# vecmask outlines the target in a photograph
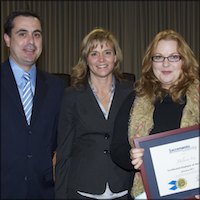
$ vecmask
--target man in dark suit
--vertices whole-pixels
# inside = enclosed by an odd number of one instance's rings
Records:
[[[64,89],[64,82],[61,80],[49,74],[38,69],[35,64],[42,51],[42,30],[40,18],[36,14],[29,12],[13,12],[7,19],[4,25],[4,39],[6,44],[9,49],[10,53],[9,59],[1,65],[1,199],[54,199],[54,189],[53,172],[52,157],[56,147],[57,124],[60,104]],[[32,106],[29,110],[31,115],[30,122],[26,116],[26,109],[23,105],[24,92],[24,88],[26,81],[23,76],[24,73],[29,74],[30,78],[30,92],[33,97],[30,101]]]

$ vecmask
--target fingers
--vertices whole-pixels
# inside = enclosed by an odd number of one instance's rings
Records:
[[[144,153],[144,149],[142,148],[132,148],[130,151],[130,156],[132,160],[138,158],[142,158]]]
[[[131,161],[131,162],[135,169],[140,169],[141,164],[142,166],[143,160],[141,159],[135,159]]]
[[[130,157],[132,161],[131,162],[135,169],[139,169],[143,162],[144,149],[142,148],[132,148],[130,151]]]
[[[135,134],[134,137],[135,138],[139,138],[141,136],[139,134]]]

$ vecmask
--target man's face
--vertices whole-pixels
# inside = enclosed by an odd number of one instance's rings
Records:
[[[42,32],[41,25],[40,21],[36,18],[31,16],[27,17],[23,16],[18,16],[13,20],[14,25],[13,29],[11,31],[11,37],[10,37],[6,34],[4,34],[4,39],[6,43],[6,44],[10,49],[10,55],[14,62],[22,68],[24,69],[28,69],[29,68],[36,62],[40,55],[42,51]]]

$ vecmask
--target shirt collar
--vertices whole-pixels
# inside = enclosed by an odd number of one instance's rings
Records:
[[[115,89],[115,87],[116,79],[114,75],[112,75],[112,84],[111,93],[114,93]],[[88,77],[88,82],[93,92],[96,93],[95,89],[92,85],[91,82],[90,77]]]
[[[9,60],[11,67],[12,70],[17,84],[19,86],[24,83],[21,82],[23,82],[22,77],[25,71],[15,63],[11,57],[10,56]],[[32,85],[35,87],[36,77],[36,66],[34,63],[31,68],[28,72],[30,74],[31,80]]]

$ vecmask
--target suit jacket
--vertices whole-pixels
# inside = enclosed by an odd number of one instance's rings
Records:
[[[17,86],[15,80],[9,61],[7,61],[1,65],[1,199],[54,199],[54,187],[52,165],[52,153],[56,147],[57,127],[59,110],[60,104],[64,90],[64,84],[62,81],[55,77],[37,69],[36,76],[36,84],[35,93],[33,101],[33,109],[30,127],[27,123]]]
[[[103,194],[105,190],[107,181],[109,183],[110,189],[113,193],[118,193],[128,189],[131,180],[130,176],[130,172],[124,170],[112,162],[110,155],[110,143],[112,139],[114,122],[118,110],[123,101],[133,88],[132,83],[124,82],[126,83],[120,83],[116,81],[116,86],[112,104],[110,110],[108,119],[106,120],[89,85],[82,89],[67,88],[65,92],[60,114],[58,137],[57,160],[55,190],[57,199],[84,199],[84,197],[78,194],[77,191],[93,194]]]

